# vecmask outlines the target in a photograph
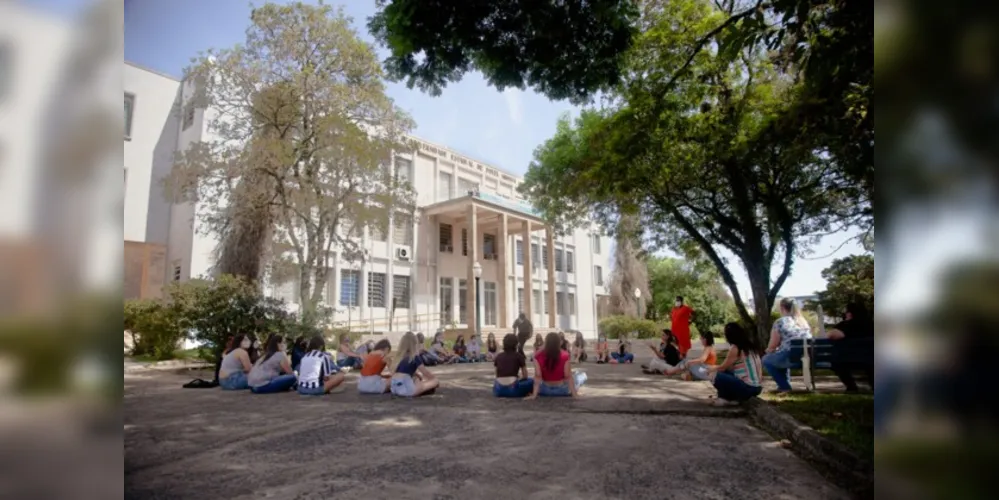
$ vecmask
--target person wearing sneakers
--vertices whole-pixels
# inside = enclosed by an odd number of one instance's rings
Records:
[[[682,358],[679,351],[678,342],[676,338],[668,328],[662,331],[662,337],[660,345],[658,349],[649,344],[649,348],[653,351],[653,356],[649,363],[642,365],[643,372],[647,374],[656,374],[663,373],[680,365]]]
[[[735,405],[748,400],[759,395],[762,390],[763,368],[760,349],[749,332],[736,322],[732,322],[725,325],[724,336],[730,347],[725,360],[721,365],[709,367],[709,376],[717,392],[718,398],[714,401],[714,405],[719,406]]]
[[[362,394],[382,394],[390,391],[390,384],[391,372],[386,372],[387,367],[391,361],[388,355],[391,351],[391,342],[387,339],[383,339],[376,343],[366,357],[363,364],[358,382],[358,391]]]

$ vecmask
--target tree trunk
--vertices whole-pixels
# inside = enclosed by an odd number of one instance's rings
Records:
[[[771,325],[771,315],[772,305],[769,301],[769,284],[768,273],[754,272],[749,272],[750,285],[753,297],[756,333],[758,342],[761,347],[765,347],[769,341],[769,337]]]

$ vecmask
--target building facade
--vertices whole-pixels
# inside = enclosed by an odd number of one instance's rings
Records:
[[[439,145],[413,137],[411,151],[398,151],[393,161],[397,176],[410,182],[416,194],[416,214],[392,214],[387,231],[366,227],[357,237],[367,252],[364,260],[347,262],[335,248],[323,301],[335,310],[333,321],[356,330],[372,331],[433,330],[445,324],[461,331],[481,324],[482,332],[507,332],[520,311],[530,316],[537,329],[576,329],[591,337],[596,335],[598,297],[608,294],[606,286],[610,268],[609,239],[594,226],[577,228],[566,236],[557,236],[516,190],[522,178]],[[194,142],[212,139],[206,124],[212,119],[211,110],[189,109],[183,105],[192,91],[187,84],[133,65],[125,65],[125,122],[131,125],[131,145],[143,153],[128,154],[129,142],[126,138],[126,241],[165,245],[164,281],[182,281],[212,273],[215,239],[198,231],[197,206],[164,202],[160,180],[170,172],[174,151],[181,151]],[[265,284],[265,293],[284,299],[295,308],[299,301],[295,282]]]

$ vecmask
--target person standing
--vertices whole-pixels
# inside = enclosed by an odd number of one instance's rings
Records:
[[[690,322],[692,321],[695,311],[689,306],[685,304],[683,296],[677,296],[674,307],[671,312],[671,329],[674,336],[676,337],[681,357],[685,357],[691,348]]]
[[[517,336],[518,342],[517,352],[523,355],[526,343],[530,340],[533,335],[533,325],[522,311],[519,316],[513,323],[513,329]]]

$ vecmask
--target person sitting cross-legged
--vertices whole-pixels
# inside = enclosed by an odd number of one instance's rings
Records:
[[[528,377],[525,355],[518,352],[518,337],[511,333],[503,337],[503,351],[496,355],[494,362],[496,371],[493,389],[494,396],[509,398],[523,398],[531,393],[534,385],[534,380]]]
[[[298,389],[299,394],[308,395],[318,395],[327,394],[346,380],[344,374],[339,371],[330,354],[326,352],[325,343],[323,335],[316,335],[308,341],[306,352],[302,357],[299,368]]]
[[[711,331],[706,331],[701,334],[702,354],[696,358],[683,360],[678,366],[664,370],[664,374],[668,376],[674,375],[686,370],[693,379],[705,381],[709,380],[710,368],[717,364],[717,354],[714,348],[714,335]]]
[[[370,352],[365,359],[357,385],[359,393],[364,394],[382,394],[390,391],[390,379],[392,374],[386,370],[391,361],[389,354],[391,351],[391,342],[387,339],[383,339],[374,345]]]
[[[242,390],[250,388],[247,382],[247,374],[252,370],[253,366],[250,360],[248,352],[252,345],[252,341],[248,336],[241,334],[235,337],[232,342],[233,347],[225,354],[222,360],[219,371],[219,384],[223,390]]]
[[[253,367],[247,377],[247,381],[252,393],[259,394],[282,392],[290,390],[295,384],[297,379],[292,370],[290,359],[286,354],[287,347],[284,336],[279,334],[272,334],[267,340],[263,354]]]
[[[546,336],[543,350],[535,353],[534,364],[535,369],[534,388],[528,399],[533,399],[539,396],[552,397],[578,397],[578,391],[587,379],[586,374],[579,370],[572,370],[569,353],[561,349],[561,337],[556,333],[550,333]]]
[[[610,362],[610,350],[606,336],[602,333],[599,333],[596,345],[596,364],[605,364]]]
[[[718,398],[714,401],[714,405],[719,406],[734,405],[748,400],[759,395],[762,389],[763,370],[761,356],[761,350],[753,339],[752,335],[736,322],[732,322],[725,325],[724,334],[726,340],[730,346],[725,360],[721,365],[708,367],[709,377],[717,391]]]
[[[647,374],[655,374],[664,373],[679,366],[682,361],[679,348],[678,340],[669,329],[663,329],[662,334],[661,342],[658,349],[649,344],[649,348],[653,351],[653,356],[648,364],[642,365],[643,372]]]
[[[630,352],[630,342],[626,337],[622,336],[619,340],[618,346],[616,351],[611,353],[611,356],[614,362],[621,364],[626,363],[632,363],[634,360],[634,354]]]
[[[363,359],[362,355],[358,353],[351,347],[349,333],[345,332],[340,335],[338,344],[337,361],[339,367],[348,369],[359,368],[363,365]]]
[[[487,361],[494,361],[496,356],[499,354],[500,350],[494,333],[489,333],[487,337],[486,346],[486,351],[485,355]],[[516,335],[513,336],[516,338]]]
[[[577,331],[571,347],[571,352],[573,363],[585,362],[587,358],[586,347],[586,343],[582,333]]]

